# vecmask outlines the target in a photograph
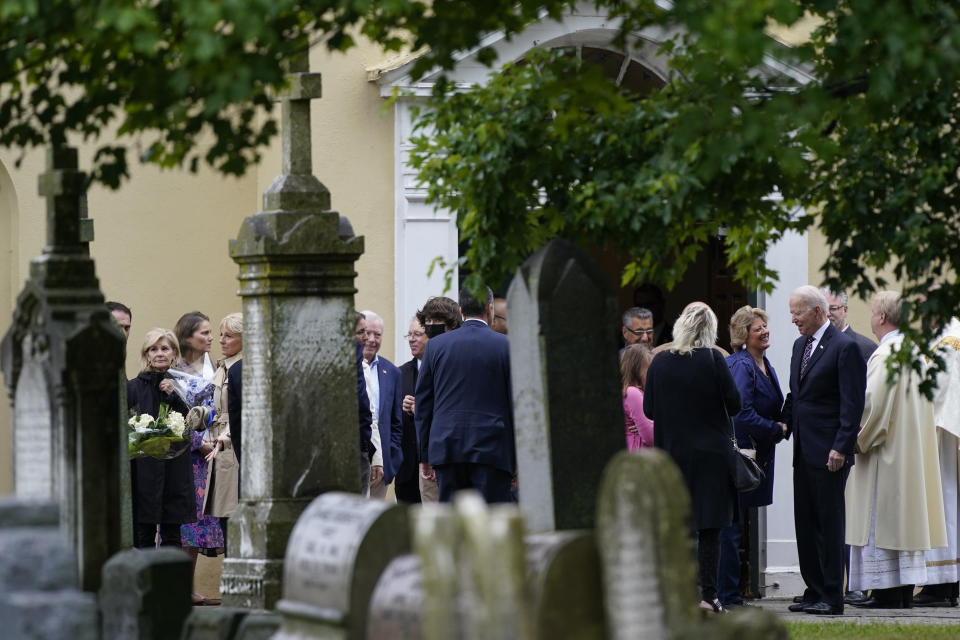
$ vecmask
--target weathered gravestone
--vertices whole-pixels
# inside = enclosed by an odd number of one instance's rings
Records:
[[[617,305],[612,289],[601,268],[573,244],[564,240],[552,240],[527,260],[517,273],[509,289],[510,347],[520,504],[530,532],[589,528],[593,527],[597,491],[603,467],[614,454],[625,447],[623,431],[616,426],[624,423],[616,356]]]
[[[192,590],[193,570],[190,558],[181,551],[169,548],[161,548],[154,550],[129,549],[114,555],[103,568],[103,583],[99,595],[102,630],[102,640],[167,640],[180,637],[185,622],[192,609],[190,594]]]
[[[245,220],[229,251],[238,265],[245,326],[244,336],[242,500],[229,521],[228,556],[223,565],[221,589],[225,605],[270,609],[279,598],[287,541],[296,521],[313,497],[330,490],[360,491],[360,464],[353,329],[354,263],[363,251],[363,239],[355,236],[347,219],[330,210],[330,193],[311,173],[310,99],[320,95],[320,74],[309,73],[306,54],[291,63],[290,87],[281,99],[283,112],[283,172],[264,193],[264,211]]]
[[[27,502],[4,497],[0,502],[0,636],[7,640],[46,640],[52,638],[69,638],[73,640],[95,640],[98,636],[97,606],[94,594],[79,591],[76,556],[60,529],[57,505],[51,502]]]
[[[122,544],[123,503],[121,489],[122,468],[128,461],[121,454],[122,419],[116,408],[120,391],[118,374],[123,362],[123,334],[112,324],[81,229],[80,202],[84,192],[85,175],[77,170],[77,150],[62,148],[48,152],[48,171],[40,176],[40,193],[47,199],[47,243],[42,254],[31,262],[29,279],[19,297],[12,324],[2,344],[2,365],[13,403],[14,477],[16,496],[27,499],[57,501],[61,528],[76,551],[82,589],[92,591],[98,589],[102,565]]]
[[[605,471],[597,508],[597,538],[603,569],[604,601],[609,637],[614,640],[729,638],[743,640],[787,640],[785,628],[775,615],[758,608],[703,622],[698,605],[689,497],[679,470],[666,454],[654,448],[637,452],[621,452],[610,463]]]
[[[180,640],[269,640],[279,628],[283,618],[280,615],[272,612],[220,606],[221,607],[194,607],[186,620]]]
[[[364,499],[359,496],[338,492],[329,492],[315,499],[299,519],[289,541],[284,569],[283,599],[278,602],[276,609],[283,617],[283,625],[274,640],[303,640],[313,638],[352,640],[364,640],[367,636],[368,610],[372,594],[380,576],[391,560],[410,551],[410,535],[406,506]]]

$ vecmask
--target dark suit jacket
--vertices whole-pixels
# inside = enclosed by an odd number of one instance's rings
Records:
[[[227,371],[227,394],[228,414],[232,446],[235,452],[238,462],[242,461],[241,455],[242,435],[242,358],[233,364]]]
[[[876,349],[878,345],[870,339],[854,331],[849,324],[843,334],[853,339],[855,342],[865,362],[866,362]]]
[[[398,483],[407,482],[417,483],[418,473],[418,457],[415,421],[413,413],[403,412],[402,417],[402,442],[401,446],[403,455],[402,463],[397,471],[396,476]],[[403,396],[409,395],[413,396],[416,392],[417,372],[416,359],[412,359],[400,366],[401,378],[401,402]]]
[[[372,434],[372,415],[370,409],[370,405],[369,398],[366,391],[366,382],[362,365],[362,345],[356,342],[357,391],[358,401],[359,431],[360,451],[366,454],[368,459],[372,459],[376,449],[371,440]]]
[[[853,465],[855,444],[863,411],[866,385],[866,365],[855,342],[830,324],[810,357],[804,376],[800,377],[800,368],[806,337],[801,335],[794,343],[791,362],[790,389],[784,408],[783,417],[795,439],[794,450],[794,465],[801,461],[820,468],[826,465],[830,450],[835,450],[847,456],[847,464]]]
[[[484,322],[469,318],[461,327],[430,339],[426,347],[416,388],[416,422],[420,460],[433,465],[468,463],[488,465],[511,473],[515,466],[514,432],[507,337],[492,331]]]
[[[400,370],[387,359],[378,355],[376,371],[379,383],[379,395],[378,422],[383,462],[384,484],[390,484],[403,460],[401,408],[402,399],[401,378]]]

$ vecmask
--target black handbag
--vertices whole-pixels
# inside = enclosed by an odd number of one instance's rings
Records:
[[[738,448],[735,437],[731,439],[732,449],[731,454],[732,458],[731,469],[732,477],[735,488],[740,492],[748,492],[754,490],[761,484],[764,479],[764,473],[755,459],[751,457]]]

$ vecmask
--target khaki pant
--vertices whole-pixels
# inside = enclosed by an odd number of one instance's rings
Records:
[[[418,476],[421,499],[423,503],[431,502],[435,503],[439,501],[439,494],[438,485],[436,481],[425,480],[418,472]]]

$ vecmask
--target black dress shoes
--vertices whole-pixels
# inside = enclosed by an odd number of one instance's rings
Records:
[[[802,609],[803,612],[816,615],[842,615],[844,612],[844,608],[842,604],[838,606],[833,606],[825,602],[819,602],[808,605]]]
[[[801,600],[795,603],[788,606],[788,610],[795,613],[804,612],[806,608],[815,603],[806,601]]]
[[[914,606],[923,607],[955,607],[959,604],[957,598],[951,597],[942,597],[922,592],[912,597],[912,602]]]
[[[877,589],[873,590],[871,597],[861,601],[850,603],[861,608],[886,609],[908,609],[913,607],[914,602],[913,589],[913,585],[905,585],[905,586],[886,589]]]
[[[869,597],[868,593],[864,591],[852,591],[847,593],[844,597],[844,604],[856,605],[861,602],[866,601]]]
[[[797,596],[793,597],[793,603],[798,603],[796,604],[805,603],[809,602],[807,601],[806,601],[802,595],[801,596]]]

